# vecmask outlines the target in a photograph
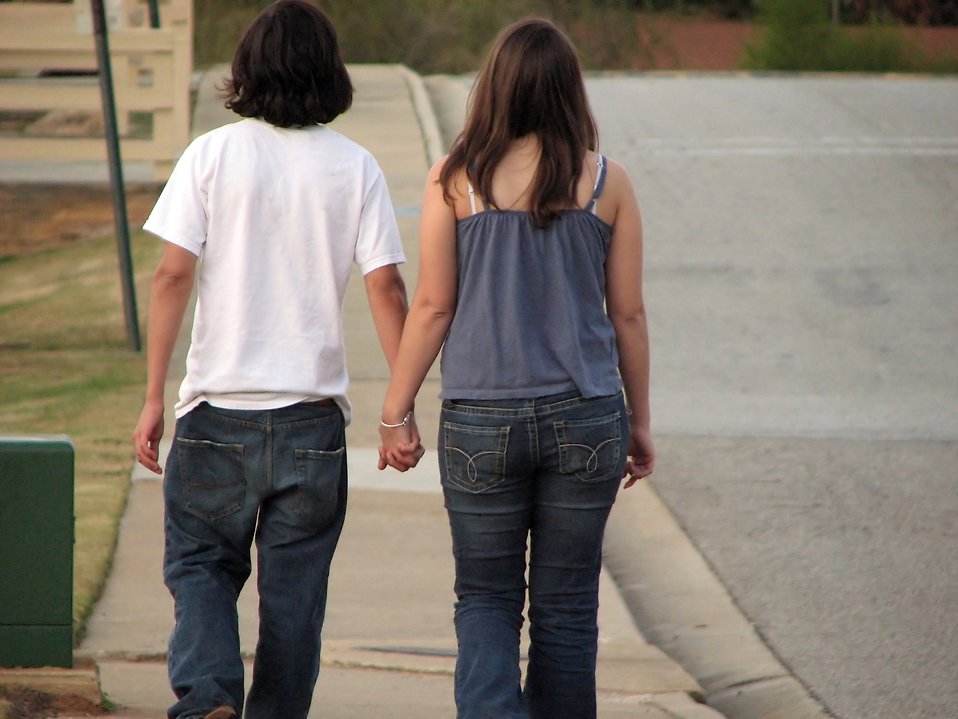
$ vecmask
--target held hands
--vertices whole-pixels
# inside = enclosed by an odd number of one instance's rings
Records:
[[[378,467],[381,471],[390,466],[399,471],[404,472],[417,465],[419,460],[424,454],[420,436],[413,412],[409,412],[400,424],[389,425],[381,421],[379,429],[381,440]]]
[[[628,481],[624,484],[624,488],[628,489],[638,481],[652,474],[654,468],[655,456],[654,448],[649,429],[637,426],[631,426],[628,447],[628,456],[623,478],[629,477]]]

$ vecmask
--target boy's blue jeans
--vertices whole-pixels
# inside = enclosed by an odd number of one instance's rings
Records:
[[[250,548],[255,536],[258,553],[259,634],[245,716],[249,719],[306,719],[318,671],[330,563],[344,523],[347,495],[344,425],[342,413],[336,405],[299,404],[275,410],[245,411],[215,408],[204,403],[178,420],[164,483],[166,532],[164,579],[175,601],[175,626],[170,639],[168,658],[171,685],[179,701],[167,711],[170,719],[202,716],[218,705],[232,705],[242,717],[244,701],[244,668],[240,652],[236,601],[251,570]]]
[[[528,400],[469,400],[444,402],[440,419],[439,453],[442,484],[451,527],[456,576],[455,623],[459,648],[455,679],[455,694],[459,719],[588,719],[596,717],[596,681],[598,586],[604,529],[624,471],[628,436],[627,413],[621,395],[590,399],[568,393]],[[519,645],[526,591],[527,537],[530,541],[528,574],[530,641],[528,669],[524,690],[520,680]]]

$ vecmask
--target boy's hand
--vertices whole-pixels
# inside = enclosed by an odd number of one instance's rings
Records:
[[[158,463],[158,447],[164,432],[164,411],[163,404],[148,401],[143,408],[133,434],[133,440],[138,462],[155,474],[161,474],[163,470]]]

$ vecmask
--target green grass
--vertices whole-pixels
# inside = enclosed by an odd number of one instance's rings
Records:
[[[116,541],[119,520],[126,501],[133,458],[130,435],[140,407],[145,379],[145,356],[130,351],[127,346],[114,238],[105,237],[27,256],[6,258],[0,267],[0,434],[67,434],[76,447],[75,486],[74,637],[81,639],[87,619],[107,577]],[[132,239],[138,297],[147,297],[149,279],[160,252],[160,242],[139,232]]]
[[[237,43],[251,21],[270,0],[203,0],[194,4],[194,65],[199,68],[204,68],[217,63],[230,62]]]

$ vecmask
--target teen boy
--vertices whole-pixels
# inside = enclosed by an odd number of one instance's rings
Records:
[[[329,567],[344,521],[347,489],[344,432],[349,416],[340,306],[353,262],[359,265],[382,348],[391,365],[406,315],[406,291],[395,265],[405,260],[383,174],[368,152],[324,125],[349,108],[353,91],[329,18],[306,0],[280,0],[263,11],[247,30],[235,53],[226,106],[246,119],[202,135],[185,150],[144,228],[165,240],[164,253],[154,276],[149,310],[147,395],[133,438],[139,462],[159,474],[157,445],[163,433],[163,390],[174,341],[196,279],[198,295],[185,376],[175,409],[176,427],[164,483],[166,526],[164,580],[175,600],[175,622],[168,653],[170,681],[178,700],[168,711],[169,719],[239,717],[244,712],[243,667],[239,646],[236,600],[251,571],[250,542],[257,541],[260,629],[245,715],[249,719],[305,719],[318,673]]]

